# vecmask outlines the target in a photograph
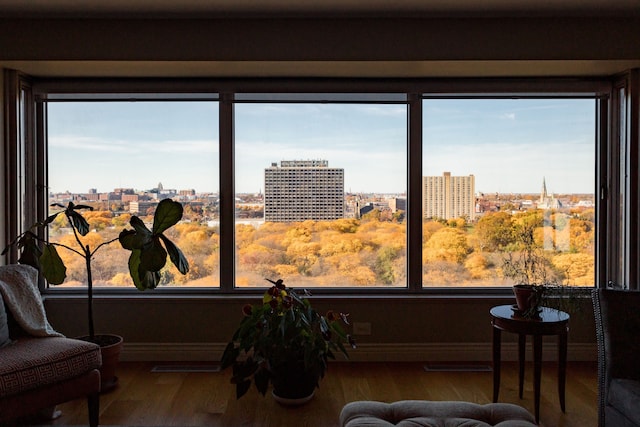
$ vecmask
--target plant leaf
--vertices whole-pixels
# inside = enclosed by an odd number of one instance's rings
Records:
[[[43,250],[40,260],[41,269],[42,273],[48,282],[53,285],[58,285],[64,282],[66,275],[66,268],[54,245],[49,244],[45,244]]]
[[[256,387],[261,394],[265,395],[269,384],[270,376],[269,372],[264,369],[258,369],[254,375],[254,380]]]
[[[74,211],[70,211],[72,212],[67,212],[67,217],[72,224],[78,231],[84,237],[89,231],[89,225],[85,218],[79,213]]]
[[[232,341],[227,344],[227,345],[224,351],[223,355],[221,359],[221,369],[225,369],[233,364],[236,360],[240,353],[239,348],[236,347],[234,342]]]
[[[158,205],[155,212],[152,232],[154,235],[158,235],[177,223],[182,218],[183,212],[183,208],[181,204],[170,199],[163,199]]]
[[[142,220],[137,216],[132,216],[130,220],[130,224],[134,229],[137,233],[139,233],[144,236],[148,236],[151,237],[152,233],[146,226]]]
[[[142,246],[139,239],[136,239],[138,235],[135,230],[128,230],[126,229],[121,231],[118,238],[120,243],[123,248],[129,250],[140,249]]]
[[[167,253],[163,246],[161,244],[159,239],[153,238],[151,245],[146,246],[141,249],[140,258],[140,269],[147,271],[156,272],[161,270],[166,265]]]
[[[241,397],[245,394],[246,394],[250,387],[251,383],[251,382],[248,378],[247,380],[241,381],[237,383],[236,388],[236,396],[238,400]]]
[[[128,263],[129,267],[130,275],[133,281],[135,286],[140,290],[146,290],[146,288],[142,281],[140,277],[139,271],[140,261],[140,250],[134,248],[131,252]]]
[[[154,289],[158,286],[160,282],[161,276],[159,272],[146,271],[140,270],[139,273],[142,286],[142,290]]]
[[[171,241],[165,236],[162,234],[159,236],[163,241],[170,258],[170,259],[179,271],[180,273],[185,274],[189,271],[189,265],[188,261],[181,250]]]

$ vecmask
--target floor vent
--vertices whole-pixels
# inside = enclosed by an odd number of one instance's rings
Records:
[[[428,372],[491,372],[492,370],[491,366],[487,365],[473,364],[428,364],[424,366],[424,370]]]
[[[151,372],[158,373],[205,373],[220,372],[221,369],[219,365],[193,365],[160,365],[154,366],[151,370]]]

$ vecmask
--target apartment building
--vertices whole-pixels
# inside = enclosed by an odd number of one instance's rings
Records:
[[[450,219],[464,217],[471,221],[475,220],[475,179],[474,175],[462,176],[451,176],[451,172],[444,172],[442,176],[427,176],[423,177],[423,212],[424,218],[431,218]]]
[[[333,220],[343,218],[345,210],[344,203],[344,168],[330,168],[327,160],[290,160],[281,162],[279,166],[275,163],[265,169],[265,203],[264,216],[266,222],[291,222],[309,220]]]

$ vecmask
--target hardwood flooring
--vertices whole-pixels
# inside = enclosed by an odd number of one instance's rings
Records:
[[[341,407],[349,401],[365,400],[396,401],[406,399],[441,400],[458,400],[489,404],[492,398],[492,372],[425,372],[423,363],[332,363],[313,400],[302,407],[282,407],[269,396],[263,397],[252,388],[240,401],[235,398],[235,387],[229,383],[230,372],[210,373],[152,373],[155,363],[127,362],[120,365],[118,372],[120,383],[116,389],[101,396],[101,425],[140,426],[226,426],[330,427],[337,426]],[[588,427],[597,425],[597,371],[595,363],[569,362],[567,372],[566,413],[561,413],[557,392],[557,365],[545,362],[543,366],[540,427]],[[518,398],[517,363],[504,362],[502,366],[502,377],[499,401],[519,404],[533,413],[532,365],[527,366],[523,400]],[[79,400],[60,405],[63,415],[56,420],[38,424],[53,425],[87,425],[86,401]]]

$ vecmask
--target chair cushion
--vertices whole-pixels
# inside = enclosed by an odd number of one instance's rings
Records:
[[[608,394],[608,404],[613,407],[619,412],[624,415],[636,425],[640,425],[640,401],[640,382],[638,381],[627,379],[613,378],[611,381]]]
[[[0,349],[11,342],[9,335],[8,318],[7,314],[1,294],[0,295]]]
[[[16,340],[13,344],[0,349],[0,397],[8,396],[51,384],[77,377],[101,366],[101,358],[100,348],[97,344],[74,339],[59,337],[47,337],[43,338],[25,337]]]
[[[525,409],[517,405],[505,403],[493,403],[482,405],[469,402],[407,400],[389,403],[370,401],[351,402],[343,407],[340,417],[341,427],[407,426],[418,427],[532,427],[536,425],[533,416]]]

